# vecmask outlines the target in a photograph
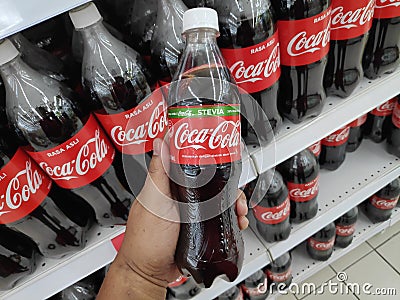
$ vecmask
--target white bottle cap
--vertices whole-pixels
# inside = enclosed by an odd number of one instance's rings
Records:
[[[183,16],[183,32],[186,32],[188,30],[198,28],[210,28],[219,31],[218,18],[218,14],[214,9],[208,8],[194,8],[186,11]]]
[[[102,17],[94,3],[90,2],[69,11],[69,15],[73,24],[76,29],[80,29],[85,28],[94,24],[102,20]]]
[[[5,40],[0,40],[0,65],[3,65],[9,62],[15,58],[19,55],[19,52],[13,44],[9,39],[3,39]]]

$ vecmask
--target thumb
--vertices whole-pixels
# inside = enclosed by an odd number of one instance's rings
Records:
[[[171,196],[169,179],[168,175],[169,167],[169,150],[163,141],[163,140],[158,138],[154,140],[153,145],[153,156],[148,169],[148,175],[145,186],[151,185],[159,190],[158,191],[166,196]]]

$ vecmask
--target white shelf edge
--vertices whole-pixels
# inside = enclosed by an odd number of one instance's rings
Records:
[[[321,171],[320,182],[320,192],[318,196],[318,202],[320,210],[316,217],[306,222],[293,225],[291,234],[287,240],[274,243],[268,243],[260,239],[268,250],[272,259],[274,259],[298,245],[307,238],[363,201],[400,175],[400,159],[386,153],[381,144],[375,144],[370,141],[363,141],[361,147],[356,152],[349,154],[344,163],[338,170],[333,172],[325,171]],[[251,225],[258,236],[257,230],[252,220]]]
[[[59,0],[37,0],[33,1],[19,0],[2,0],[0,3],[0,11],[7,12],[7,14],[3,13],[2,18],[0,18],[0,39],[1,39],[21,31],[51,18],[61,14],[90,1],[91,0],[71,0],[67,1]]]
[[[364,78],[361,84],[349,98],[341,99],[334,97],[328,97],[326,101],[322,112],[318,117],[304,121],[303,123],[295,125],[285,120],[280,133],[276,136],[275,145],[272,143],[262,148],[255,148],[250,150],[253,159],[258,172],[260,174],[280,163],[313,144],[338,129],[400,93],[400,68],[393,73],[388,75],[384,75],[380,78],[373,81]]]

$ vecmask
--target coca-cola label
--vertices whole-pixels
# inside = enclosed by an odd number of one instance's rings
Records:
[[[359,0],[355,1],[343,0],[332,0],[331,40],[345,40],[354,38],[364,34],[371,28],[374,12],[375,0]]]
[[[367,119],[367,114],[364,115],[359,118],[358,118],[349,124],[350,127],[353,128],[362,126],[366,121]]]
[[[336,225],[336,235],[344,237],[350,236],[354,234],[355,230],[355,224],[350,224],[352,225]]]
[[[400,128],[400,104],[397,102],[396,101],[395,107],[392,114],[392,123],[398,128]]]
[[[276,31],[269,39],[256,45],[244,48],[232,49],[222,48],[221,51],[229,68],[239,87],[250,93],[254,93],[265,90],[274,84],[279,78],[281,73],[280,64],[280,54],[278,38],[278,32]]]
[[[395,107],[397,101],[397,97],[395,97],[377,107],[370,112],[372,115],[379,116],[390,116],[392,113]]]
[[[172,107],[168,109],[170,144],[170,158],[171,162],[179,164],[204,165],[228,163],[241,159],[240,144],[240,129],[240,106],[231,104],[233,105],[214,105],[196,106]]]
[[[331,8],[328,9],[315,16],[304,19],[292,21],[278,21],[279,40],[281,53],[281,64],[287,66],[298,66],[310,64],[320,60],[329,53],[330,37]]]
[[[400,15],[400,0],[376,0],[374,16],[374,18],[378,19],[391,18],[399,17]]]
[[[320,157],[319,156],[321,152],[321,141],[319,141],[309,147],[309,150],[313,152],[313,153],[316,157]]]
[[[309,245],[314,249],[318,251],[326,251],[334,247],[335,237],[327,241],[319,241],[311,237],[308,240]]]
[[[287,182],[287,188],[288,186],[290,200],[296,202],[305,202],[309,201],[313,199],[318,195],[319,187],[319,177],[317,176],[316,178],[309,182],[308,183],[300,184],[289,182]]]
[[[40,166],[60,187],[69,189],[78,188],[87,185],[101,176],[112,164],[115,154],[115,149],[102,128],[100,126],[92,114],[86,123],[76,135],[60,145],[49,150],[42,151],[38,152],[28,151],[28,153]]]
[[[399,199],[399,197],[388,199],[381,198],[376,195],[375,195],[370,198],[370,203],[375,207],[378,209],[383,210],[391,210],[395,208]]]
[[[275,273],[269,270],[266,272],[268,279],[273,282],[278,283],[285,282],[292,276],[292,272],[290,268],[286,271],[281,273]]]
[[[343,145],[344,144],[348,141],[350,130],[350,126],[346,126],[336,131],[325,138],[321,141],[321,143],[322,145],[330,147]]]
[[[46,197],[51,189],[52,181],[28,155],[23,150],[19,149],[8,163],[0,169],[0,224],[6,224],[14,222],[26,216],[38,207]]]
[[[268,280],[269,279],[265,278],[263,283],[261,283],[255,288],[250,288],[248,287],[244,284],[242,284],[241,288],[242,288],[244,293],[248,296],[253,297],[263,295],[268,291],[267,286],[268,288]]]
[[[290,213],[290,201],[288,196],[283,203],[275,207],[265,207],[257,205],[253,202],[253,212],[256,219],[265,224],[267,224],[271,225],[281,223],[289,217]]]
[[[180,286],[184,284],[188,279],[188,278],[184,276],[182,276],[178,277],[174,282],[168,284],[168,287],[172,288]]]
[[[143,102],[139,104],[136,108],[120,113],[111,115],[96,113],[95,115],[113,142],[115,147],[121,152],[125,154],[133,155],[145,153],[153,150],[153,143],[154,139],[163,137],[168,125],[166,113],[166,104],[162,96],[161,90],[157,89]]]

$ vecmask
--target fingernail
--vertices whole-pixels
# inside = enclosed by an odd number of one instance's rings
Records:
[[[160,139],[159,140],[158,138],[154,140],[153,145],[153,155],[159,156],[161,152],[161,147],[162,143]]]

